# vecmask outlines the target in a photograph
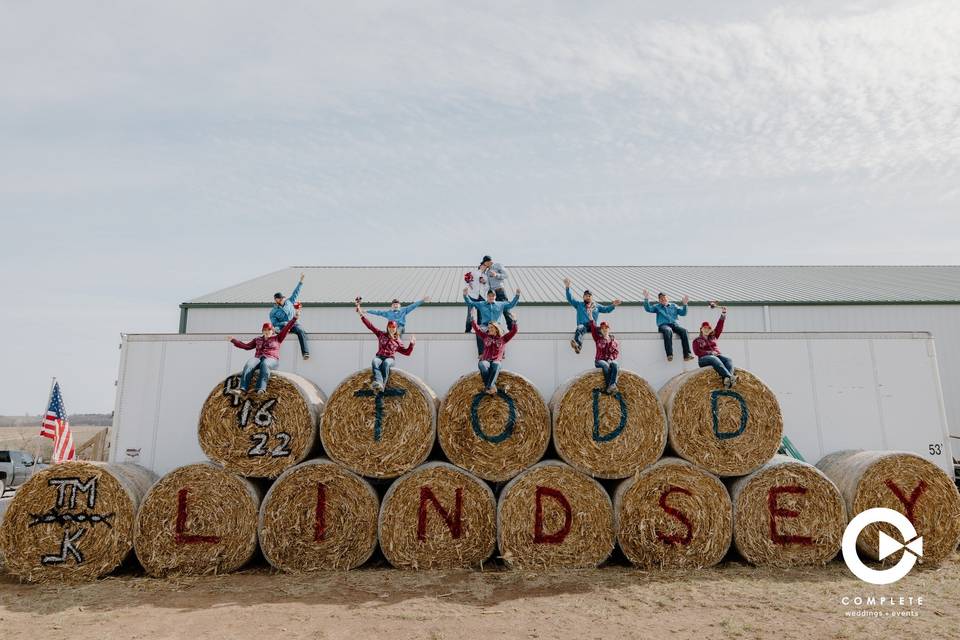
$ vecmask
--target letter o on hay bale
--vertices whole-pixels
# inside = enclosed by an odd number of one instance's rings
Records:
[[[845,502],[848,516],[852,517],[870,508],[885,507],[904,513],[914,526],[918,535],[923,537],[923,555],[918,562],[935,566],[953,553],[960,541],[960,495],[952,479],[940,468],[917,454],[905,452],[848,450],[826,455],[815,465],[837,485]],[[903,538],[893,526],[885,524],[873,524],[864,529],[858,539],[857,547],[865,556],[878,561],[879,530],[898,540]],[[902,550],[889,556],[882,562],[897,563],[901,556]]]
[[[540,460],[546,451],[550,437],[550,421],[548,408],[537,389],[528,379],[515,373],[501,371],[497,381],[498,393],[494,396],[486,394],[479,373],[473,373],[462,376],[450,388],[441,405],[438,424],[438,436],[441,447],[450,461],[486,480],[497,482],[506,481]]]
[[[835,557],[840,550],[843,534],[847,521],[843,499],[835,484],[814,466],[787,456],[779,455],[751,474],[734,481],[731,490],[734,513],[734,544],[739,553],[751,564],[777,566],[824,565]]]
[[[370,483],[330,460],[318,459],[302,463],[284,472],[273,484],[266,495],[260,509],[258,530],[261,551],[271,565],[283,571],[296,573],[320,570],[344,570],[358,567],[369,559],[376,547],[379,498]]]
[[[594,371],[582,374],[558,388],[550,402],[552,412],[554,444],[560,457],[577,470],[592,476],[607,479],[620,479],[628,477],[659,459],[664,452],[667,438],[666,417],[657,395],[645,380],[633,372],[621,370],[618,381],[618,393],[609,396],[603,393],[604,384],[602,372]]]
[[[399,369],[392,369],[387,386],[381,393],[370,389],[371,373],[369,367],[353,374],[341,382],[330,397],[322,422],[321,437],[326,454],[335,461],[364,476],[376,478],[395,478],[412,469],[426,460],[435,442],[437,395],[418,377]]]
[[[38,472],[16,491],[0,527],[0,549],[9,572],[21,579],[31,582],[67,581],[72,582],[92,580],[111,573],[133,550],[136,510],[157,476],[145,468],[131,464],[111,464],[74,461],[55,465]]]
[[[721,561],[730,547],[732,534],[732,507],[727,489],[717,476],[687,461],[673,457],[666,457],[619,484],[614,495],[614,507],[618,542],[626,557],[635,565],[646,568],[662,568],[709,567]]]
[[[670,447],[677,455],[722,477],[747,475],[758,468],[776,454],[782,438],[783,420],[778,401],[772,391],[754,375],[743,369],[737,369],[738,383],[733,389],[725,389],[719,376],[709,367],[675,376],[658,392],[666,410],[669,428],[668,439]]]
[[[389,562],[396,568],[439,569],[478,567],[493,553],[496,541],[496,501],[489,486],[465,470],[444,462],[432,462],[423,465],[396,480],[384,496],[380,513],[378,530],[381,549]]]
[[[240,374],[234,374],[216,386],[205,401],[199,419],[198,438],[202,449],[209,459],[223,466],[227,470],[246,477],[275,478],[288,468],[307,458],[315,447],[317,439],[317,428],[325,400],[324,395],[316,385],[302,377],[284,372],[273,371],[265,394],[243,393],[240,389]]]
[[[172,471],[159,480],[146,495],[137,514],[134,543],[138,560],[149,575],[156,577],[171,575],[200,575],[231,572],[240,568],[252,558],[257,548],[256,527],[261,495],[250,481],[210,463],[199,463],[181,467]]]
[[[510,565],[517,568],[581,568],[596,567],[609,557],[615,541],[612,503],[604,488],[595,480],[560,461],[551,460],[541,462],[518,475],[503,488],[497,507],[497,529],[500,556]]]

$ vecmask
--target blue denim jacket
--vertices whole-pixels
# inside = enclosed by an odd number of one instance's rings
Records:
[[[367,312],[371,315],[374,315],[385,318],[389,321],[395,321],[399,327],[405,326],[406,319],[407,315],[418,307],[424,303],[422,299],[411,304],[396,310],[391,309],[385,310],[371,310]]]
[[[478,325],[484,327],[492,322],[499,322],[503,315],[503,311],[511,309],[517,305],[519,301],[519,295],[515,295],[513,299],[509,302],[501,301],[497,302],[475,301],[463,295],[464,300],[468,305],[478,309],[479,317]]]
[[[603,305],[594,303],[592,318],[588,317],[586,309],[586,304],[581,300],[577,300],[572,296],[569,286],[566,290],[566,296],[568,303],[576,309],[577,313],[577,325],[586,325],[591,319],[597,323],[600,313],[610,313],[614,311],[615,305]]]
[[[672,302],[665,305],[658,303],[654,304],[648,300],[644,300],[644,306],[645,310],[651,313],[655,313],[658,327],[665,324],[672,324],[676,322],[677,318],[687,314],[687,305],[679,306]]]
[[[293,304],[297,301],[302,287],[302,282],[298,282],[290,296],[285,299],[284,303],[280,306],[274,305],[269,314],[269,318],[271,323],[277,331],[281,330],[286,324],[290,320],[294,317],[295,311]]]

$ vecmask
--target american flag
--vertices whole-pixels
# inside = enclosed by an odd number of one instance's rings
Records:
[[[75,459],[75,448],[59,385],[56,381],[51,394],[48,408],[42,424],[40,435],[54,440],[53,464]]]

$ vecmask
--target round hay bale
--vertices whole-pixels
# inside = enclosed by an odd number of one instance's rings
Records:
[[[665,407],[669,426],[668,441],[671,449],[677,455],[722,477],[747,475],[775,456],[781,442],[783,421],[778,401],[772,391],[754,375],[743,369],[737,369],[738,383],[733,389],[725,389],[719,376],[709,367],[674,376],[658,393]]]
[[[428,569],[477,568],[492,554],[496,541],[496,501],[488,485],[465,470],[444,462],[431,462],[417,468],[395,481],[384,496],[378,522],[378,532],[381,548],[388,561],[396,568]]]
[[[137,558],[148,574],[155,577],[171,575],[200,575],[226,573],[239,569],[253,557],[257,547],[257,517],[261,494],[250,481],[211,463],[199,463],[184,466],[172,471],[159,480],[146,495],[137,514],[134,542]]]
[[[497,381],[498,392],[494,397],[485,393],[479,372],[463,375],[451,386],[441,405],[438,426],[438,436],[441,447],[450,461],[486,480],[497,482],[506,481],[540,460],[546,451],[550,437],[550,421],[548,408],[535,386],[526,378],[513,372],[501,371]]]
[[[285,471],[273,484],[266,495],[260,509],[258,531],[261,551],[271,566],[286,572],[297,573],[321,570],[346,570],[360,566],[370,558],[376,548],[379,499],[370,483],[334,462],[326,459],[317,459],[302,463]]]
[[[15,492],[0,527],[0,551],[5,559],[7,571],[21,579],[32,582],[66,581],[71,582],[90,580],[109,574],[131,553],[134,541],[134,525],[137,509],[157,475],[138,465],[72,461],[54,465],[36,473]]]
[[[731,544],[733,515],[729,493],[718,477],[691,463],[675,457],[666,457],[619,484],[614,495],[614,509],[618,544],[631,563],[644,568],[700,568],[715,565],[723,559]]]
[[[552,416],[554,445],[560,457],[577,470],[592,476],[607,479],[624,479],[659,459],[664,451],[667,439],[666,417],[656,393],[644,379],[631,371],[621,370],[618,381],[618,393],[610,395],[603,394],[604,380],[602,372],[595,370],[577,376],[557,389],[550,403]]]
[[[904,514],[914,526],[918,535],[923,537],[923,555],[918,562],[935,566],[953,553],[960,541],[960,495],[954,482],[942,469],[917,454],[905,452],[848,450],[826,455],[815,465],[835,483],[844,499],[849,519],[873,507],[886,507]],[[898,541],[903,537],[891,524],[872,524],[864,529],[858,539],[857,547],[867,557],[878,561],[879,529]],[[899,562],[901,551],[888,556],[883,562],[889,564]]]
[[[392,369],[387,386],[381,393],[370,389],[371,372],[368,368],[356,372],[341,382],[330,397],[322,420],[321,437],[326,455],[360,475],[375,478],[395,478],[423,463],[427,458],[435,442],[437,396],[420,378],[399,369]]]
[[[223,466],[227,470],[246,477],[275,478],[286,469],[307,458],[314,449],[317,441],[317,430],[325,399],[321,390],[307,379],[289,373],[273,371],[265,394],[239,391],[240,374],[233,374],[214,388],[205,401],[200,414],[198,432],[199,444],[209,459]]]
[[[814,466],[784,455],[778,455],[752,474],[735,480],[731,487],[734,516],[733,542],[739,553],[751,564],[784,567],[807,565],[824,565],[835,557],[840,549],[847,518],[843,499],[835,484]]]
[[[612,503],[604,488],[595,480],[560,461],[548,460],[537,464],[518,475],[503,488],[497,506],[497,535],[500,555],[511,567],[520,568],[568,569],[596,567],[605,561],[613,550],[615,539]]]

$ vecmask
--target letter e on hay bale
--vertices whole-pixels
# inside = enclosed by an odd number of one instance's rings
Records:
[[[450,388],[441,404],[438,423],[438,436],[441,447],[450,461],[486,480],[497,482],[506,481],[540,460],[546,451],[550,437],[550,420],[548,408],[535,386],[527,379],[515,373],[501,371],[497,381],[498,393],[492,396],[485,393],[479,372],[462,376]]]
[[[448,463],[432,462],[421,466],[398,479],[390,486],[382,502],[378,530],[381,549],[389,562],[397,568],[428,569],[477,568],[492,554],[496,541],[496,501],[488,485],[466,471]]]
[[[134,543],[137,557],[148,574],[155,577],[171,575],[200,575],[226,573],[239,569],[253,557],[257,547],[256,527],[261,495],[251,482],[212,463],[199,463],[180,467],[167,474],[154,485],[143,500],[137,515]]]
[[[739,476],[751,473],[775,455],[780,445],[783,429],[783,420],[779,404],[773,392],[758,378],[744,369],[737,369],[738,384],[730,389],[724,388],[720,377],[709,367],[675,376],[660,389],[659,396],[665,407],[669,426],[668,443],[675,454],[722,477]]]
[[[617,539],[626,557],[635,565],[646,568],[666,568],[705,567],[714,565],[722,560],[731,545],[733,515],[729,493],[717,476],[687,461],[673,457],[666,457],[618,485],[614,495],[614,505]]]
[[[326,459],[317,459],[302,463],[285,471],[271,486],[261,505],[258,530],[261,551],[271,565],[283,571],[297,573],[320,570],[346,570],[360,566],[369,559],[376,547],[379,498],[370,483],[338,464]]]
[[[613,549],[615,539],[612,503],[604,488],[595,480],[562,462],[551,460],[541,462],[518,475],[503,488],[497,507],[497,528],[500,555],[510,566],[520,568],[581,568],[596,567],[608,558]]]
[[[918,561],[924,564],[935,566],[953,553],[960,541],[960,495],[954,482],[941,468],[916,454],[905,452],[848,450],[826,455],[815,465],[836,484],[846,504],[847,514],[851,518],[868,509],[876,507],[886,507],[904,514],[914,526],[918,535],[923,537],[923,555]],[[891,524],[875,523],[865,528],[858,539],[857,546],[864,555],[874,560],[879,560],[879,533],[881,529],[895,540],[901,540],[902,536]],[[898,562],[903,552],[899,550],[882,561],[889,564]]]
[[[814,466],[787,456],[779,455],[751,474],[733,481],[731,491],[734,513],[734,544],[740,554],[752,564],[777,566],[824,565],[835,557],[840,549],[847,518],[843,499],[835,484]]]
[[[0,528],[0,551],[5,559],[7,571],[21,579],[32,582],[66,581],[73,582],[92,580],[110,574],[133,550],[136,511],[156,476],[145,468],[131,464],[112,464],[74,461],[54,465],[35,474],[18,489],[10,503]]]
[[[325,401],[324,395],[316,385],[302,377],[284,372],[273,371],[265,394],[240,391],[240,374],[233,374],[215,387],[204,403],[199,419],[198,436],[201,447],[210,460],[223,466],[227,470],[246,477],[275,478],[288,468],[307,458],[315,448],[318,425]]]
[[[330,397],[322,420],[321,435],[325,452],[332,459],[361,475],[374,478],[395,478],[412,469],[426,460],[435,442],[437,396],[421,379],[400,369],[392,369],[386,388],[380,392],[370,389],[371,369],[363,369],[351,375],[341,382]]]
[[[576,469],[591,476],[607,479],[620,479],[628,477],[659,459],[664,451],[667,439],[666,417],[657,395],[645,380],[633,372],[621,370],[618,382],[618,393],[611,395],[603,394],[604,380],[601,372],[593,371],[579,375],[557,389],[550,403],[552,415],[554,444],[561,458]]]

